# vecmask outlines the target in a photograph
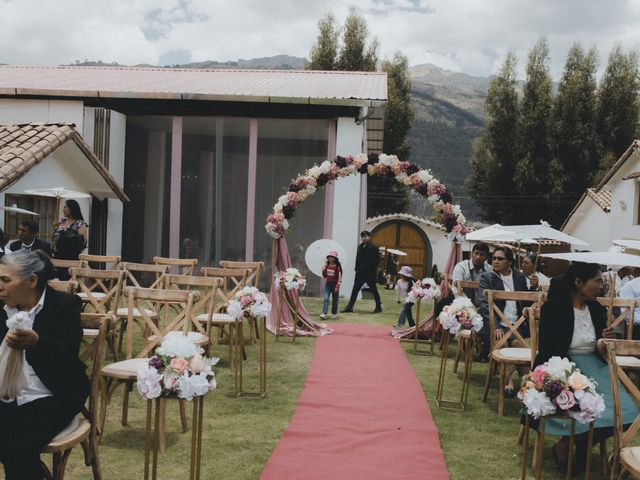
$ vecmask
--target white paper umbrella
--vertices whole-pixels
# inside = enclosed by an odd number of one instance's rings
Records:
[[[625,249],[629,249],[636,250],[640,251],[640,240],[622,239],[617,239],[612,241],[616,245],[624,247]]]
[[[14,213],[20,213],[30,215],[39,216],[39,214],[26,209],[24,209],[14,206],[1,206],[0,204],[0,210],[3,210]]]
[[[51,197],[57,198],[56,213],[59,213],[60,208],[59,207],[61,198],[90,198],[92,195],[85,193],[66,189],[65,187],[52,187],[50,188],[45,188],[33,189],[25,190],[24,193],[29,195]]]
[[[389,248],[388,248],[385,250],[389,253],[394,254],[400,256],[406,256],[407,254],[407,253],[400,250]]]
[[[482,228],[469,233],[465,236],[465,239],[471,241],[494,241],[517,242],[522,240],[523,235],[519,235],[516,231],[509,230],[499,224],[495,224],[488,227]]]
[[[319,239],[310,244],[305,253],[305,261],[307,266],[311,272],[320,277],[322,276],[322,268],[326,261],[326,257],[330,250],[334,250],[338,253],[338,257],[341,264],[344,265],[347,259],[346,250],[336,241],[329,239]]]
[[[514,231],[523,236],[539,240],[554,240],[581,247],[588,246],[589,244],[575,237],[574,237],[552,227],[546,222],[541,221],[541,224],[527,225],[506,225],[501,227],[507,230]],[[527,243],[523,241],[522,243]]]
[[[542,256],[549,258],[571,261],[575,261],[589,263],[594,263],[602,265],[617,266],[621,267],[625,266],[640,267],[640,256],[625,253],[614,247],[608,251],[602,252],[578,252],[539,254]]]

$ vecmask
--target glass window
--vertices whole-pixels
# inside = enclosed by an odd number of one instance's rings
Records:
[[[258,126],[257,176],[256,187],[256,210],[253,260],[265,262],[265,270],[261,285],[269,284],[271,272],[272,239],[266,233],[264,227],[266,220],[279,196],[286,192],[289,182],[308,168],[327,159],[328,133],[328,120],[277,119],[259,119]],[[308,291],[315,293],[319,287],[319,278],[307,271],[304,259],[305,250],[313,241],[322,238],[324,222],[324,204],[325,198],[324,188],[304,202],[290,222],[290,234],[286,237],[293,266],[299,269],[308,279]]]

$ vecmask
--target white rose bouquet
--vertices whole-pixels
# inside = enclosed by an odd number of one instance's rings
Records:
[[[196,396],[201,396],[218,387],[212,367],[220,360],[216,358],[208,358],[201,356],[204,350],[177,331],[176,333],[167,335],[160,346],[155,351],[155,355],[149,359],[148,364],[137,372],[137,388],[142,397],[146,399],[153,399],[163,395],[176,394],[180,398],[190,401]]]
[[[414,283],[405,300],[405,303],[416,303],[418,299],[423,299],[432,300],[440,295],[440,289],[433,278],[425,278],[422,280],[418,280]]]
[[[234,298],[229,303],[227,307],[227,314],[231,315],[234,319],[239,319],[243,317],[252,318],[264,317],[269,319],[272,307],[267,296],[256,288],[251,286],[248,286],[237,292]]]
[[[295,268],[291,267],[284,271],[280,271],[274,274],[275,278],[278,280],[276,284],[277,288],[285,288],[288,290],[303,290],[306,285],[306,280],[302,274]]]
[[[481,330],[483,325],[483,321],[482,316],[478,313],[470,299],[464,297],[460,297],[453,300],[452,304],[444,307],[438,318],[444,329],[455,335],[462,329],[472,330],[477,332]]]

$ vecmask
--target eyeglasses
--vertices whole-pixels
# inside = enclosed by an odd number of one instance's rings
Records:
[[[493,261],[502,261],[506,260],[506,257],[502,257],[494,256],[492,258]]]

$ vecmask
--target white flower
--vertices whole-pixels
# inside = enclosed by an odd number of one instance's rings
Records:
[[[251,312],[252,316],[257,317],[262,317],[269,318],[271,313],[272,307],[270,302],[266,300],[254,303],[251,307]]]
[[[368,162],[368,158],[366,154],[362,153],[359,153],[355,156],[354,161],[355,165],[356,164],[358,168],[367,163]]]
[[[278,213],[282,212],[283,206],[280,202],[279,202],[275,204],[273,208],[274,213]]]
[[[472,329],[477,332],[478,332],[482,329],[483,325],[483,319],[481,315],[477,314],[471,318],[472,324]]]
[[[187,337],[176,331],[177,334],[169,334],[165,337],[160,346],[156,350],[156,354],[171,357],[181,357],[187,359],[189,359],[195,355],[200,354],[204,351],[202,348],[198,347]]]
[[[463,214],[458,214],[456,218],[457,223],[461,224],[462,226],[466,221],[466,219]]]
[[[160,382],[162,378],[162,376],[156,368],[146,366],[137,371],[137,388],[139,393],[146,399],[153,399],[159,397],[162,392],[162,387]]]
[[[433,194],[435,195],[428,196],[427,199],[431,204],[433,204],[440,200],[440,196],[437,194]]]
[[[196,390],[194,385],[187,374],[183,374],[185,375],[180,376],[178,380],[178,397],[186,400],[191,401],[196,394]]]
[[[307,172],[307,175],[313,177],[317,179],[322,172],[319,166],[315,165],[314,166],[310,168]]]
[[[529,388],[524,395],[523,403],[526,407],[528,413],[536,419],[540,418],[540,417],[552,414],[556,412],[556,408],[544,392],[540,392],[533,388]]]
[[[390,166],[392,162],[391,161],[391,156],[387,155],[388,154],[381,153],[378,158],[379,163],[383,164],[384,165]]]
[[[306,190],[308,194],[309,195],[313,195],[316,191],[316,187],[312,185],[308,185],[306,186]]]
[[[460,205],[454,205],[452,210],[453,214],[457,216],[461,214],[461,209]]]
[[[575,365],[566,358],[562,358],[558,356],[553,356],[548,360],[546,369],[551,375],[559,378],[565,381]]]
[[[277,225],[270,223],[265,224],[265,229],[269,236],[275,239],[279,239],[281,236],[279,232],[278,231]]]
[[[281,224],[283,228],[285,231],[289,229],[289,223],[287,219],[284,219]]]
[[[239,319],[243,317],[244,313],[243,307],[242,306],[240,302],[236,300],[231,300],[228,305],[226,311],[227,314],[236,319]]]
[[[213,390],[217,388],[217,382],[215,378],[216,377],[212,377],[209,381],[209,390]]]
[[[206,374],[201,374],[196,375],[192,375],[189,380],[193,387],[195,392],[195,396],[201,396],[206,394],[210,389],[209,381]]]
[[[330,170],[331,166],[331,162],[327,160],[323,161],[325,162],[322,162],[319,168],[320,168],[321,173],[328,174]]]
[[[407,174],[405,172],[401,172],[395,176],[396,180],[401,183],[404,183],[408,178]]]
[[[280,205],[284,206],[288,205],[288,199],[287,195],[283,195],[279,197],[278,202]]]
[[[421,170],[418,172],[418,176],[421,181],[428,184],[433,178],[433,177],[428,170]]]

